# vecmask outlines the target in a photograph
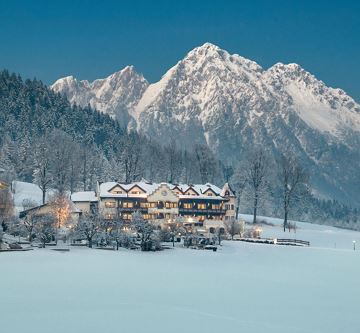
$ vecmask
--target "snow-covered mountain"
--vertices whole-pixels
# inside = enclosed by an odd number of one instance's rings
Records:
[[[66,94],[71,101],[83,105],[89,103],[102,112],[117,116],[122,122],[131,118],[130,124],[135,125],[139,131],[163,143],[168,142],[173,138],[190,149],[196,142],[208,144],[225,163],[232,163],[241,159],[257,144],[265,145],[275,154],[290,148],[294,150],[313,175],[313,182],[319,195],[337,198],[353,202],[360,201],[360,181],[358,176],[360,161],[360,106],[342,90],[330,88],[296,64],[277,64],[266,70],[254,62],[237,55],[231,55],[213,44],[207,43],[192,50],[163,76],[160,81],[149,85],[145,79],[131,68],[130,80],[121,80],[121,93],[116,89],[107,89],[105,94],[101,87],[110,85],[109,78],[130,70],[127,68],[103,80],[97,80],[92,83],[67,78],[59,80],[53,85],[53,89]]]
[[[148,82],[144,78],[144,77],[136,72],[133,66],[127,66],[122,70],[115,73],[104,79],[98,79],[92,82],[85,80],[80,81],[72,76],[65,77],[58,80],[52,85],[52,90],[65,94],[71,103],[84,107],[88,105],[97,110],[119,120],[121,124],[128,125],[132,111],[148,86]]]

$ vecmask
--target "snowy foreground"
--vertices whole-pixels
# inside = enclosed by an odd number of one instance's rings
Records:
[[[226,332],[291,332],[318,333],[359,332],[360,289],[358,285],[360,277],[360,251],[352,249],[352,241],[357,240],[360,247],[360,233],[307,224],[299,224],[296,238],[311,241],[311,247],[293,247],[226,241],[218,252],[178,248],[155,253],[145,253],[123,250],[118,252],[81,248],[71,248],[71,252],[61,253],[46,249],[23,252],[0,253],[0,283],[1,287],[0,308],[0,332],[22,333],[105,332]],[[284,236],[280,226],[264,227],[264,237]],[[294,234],[287,233],[286,237],[294,238]]]

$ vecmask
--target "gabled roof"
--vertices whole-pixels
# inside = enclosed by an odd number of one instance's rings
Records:
[[[108,190],[108,192],[109,192],[113,191],[116,187],[120,187],[124,192],[126,192],[128,191],[124,188],[118,183],[116,183],[113,187]]]
[[[190,197],[207,199],[212,198],[206,195],[206,192],[211,191],[214,193],[214,199],[221,199],[221,189],[215,185],[209,183],[205,184],[196,184],[192,185],[186,184],[155,183],[141,181],[128,184],[119,183],[115,182],[108,182],[99,184],[99,197],[105,198],[109,198],[140,197],[146,197],[151,194],[156,190],[163,184],[167,185],[171,190],[177,189],[181,192],[179,195],[180,198],[186,198]],[[139,187],[145,193],[137,194],[130,194],[131,189],[135,187],[135,186]],[[111,190],[117,186],[121,187],[125,193],[118,194],[114,193],[111,193]],[[195,192],[197,196],[191,196],[185,193],[190,190]]]
[[[184,195],[186,195],[187,192],[192,191],[196,193],[198,196],[201,192],[200,193],[191,185],[184,191]]]
[[[39,210],[44,207],[51,206],[51,203],[46,203],[44,204],[24,210],[19,213],[19,217],[21,218],[25,217],[28,213]],[[77,208],[72,201],[68,200],[69,208],[70,213],[82,213],[82,211]]]
[[[145,193],[146,193],[148,192],[141,187],[141,186],[136,183],[134,183],[133,186],[132,186],[126,191],[129,192],[136,187],[140,189]]]
[[[228,184],[230,183],[225,183],[220,193],[221,196],[226,197],[226,196],[231,197],[235,197],[235,191],[233,191],[230,185]]]

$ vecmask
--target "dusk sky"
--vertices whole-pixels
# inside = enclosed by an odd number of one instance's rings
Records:
[[[277,62],[296,62],[330,86],[342,88],[360,102],[360,1],[184,1],[81,1],[77,0],[49,1],[0,1],[0,67],[20,74],[26,78],[36,77],[48,84],[63,76],[73,75],[80,79],[91,80],[104,77],[131,64],[151,82],[156,81],[191,49],[206,42],[211,42],[232,53],[236,53],[259,63],[262,67],[267,68]]]

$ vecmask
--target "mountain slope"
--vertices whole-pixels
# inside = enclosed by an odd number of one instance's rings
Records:
[[[133,66],[127,66],[122,70],[115,73],[106,78],[96,80],[92,82],[85,80],[79,81],[72,76],[70,76],[57,80],[51,87],[55,92],[59,92],[65,95],[72,104],[76,104],[82,107],[86,107],[90,104],[91,107],[116,119],[123,125],[127,125],[129,121],[133,109],[144,92],[148,85],[148,83],[141,74],[137,73]]]
[[[266,147],[274,156],[289,149],[293,150],[313,176],[312,181],[319,196],[337,198],[347,202],[358,203],[360,196],[360,184],[358,173],[360,162],[360,106],[342,90],[330,88],[296,64],[277,64],[266,70],[254,62],[237,55],[231,55],[213,44],[207,43],[190,52],[164,75],[160,81],[148,86],[131,112],[137,127],[138,131],[163,143],[169,142],[173,138],[189,149],[196,143],[206,143],[225,163],[234,164],[245,157],[255,144],[260,144]]]

